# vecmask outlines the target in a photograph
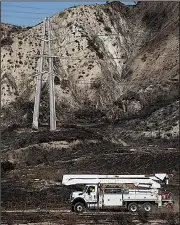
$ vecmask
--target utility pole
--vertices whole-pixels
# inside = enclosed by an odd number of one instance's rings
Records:
[[[37,129],[38,129],[39,112],[40,102],[41,89],[42,83],[42,76],[43,62],[43,58],[45,43],[46,24],[46,18],[45,18],[43,23],[42,30],[42,36],[41,43],[40,56],[38,68],[38,73],[37,80],[36,91],[34,107],[33,119],[33,123],[32,128]]]
[[[49,17],[47,22],[48,24],[48,47],[49,63],[49,91],[50,107],[50,131],[52,131],[56,130],[56,119],[55,102],[55,95],[54,82],[53,65],[51,49],[52,36],[51,25],[50,27],[50,22]]]
[[[34,107],[33,120],[32,128],[37,129],[38,129],[39,112],[40,104],[40,100],[42,84],[43,64],[43,60],[45,56],[44,53],[45,45],[45,41],[48,41],[48,54],[49,74],[49,91],[50,111],[50,131],[55,131],[56,129],[56,120],[55,101],[55,91],[54,82],[53,63],[52,58],[53,58],[51,50],[52,36],[52,32],[49,18],[45,18],[43,23],[42,30],[41,47],[40,52],[40,56],[38,68],[38,74],[37,78],[36,91]],[[45,39],[46,35],[47,32],[48,36],[48,39]]]

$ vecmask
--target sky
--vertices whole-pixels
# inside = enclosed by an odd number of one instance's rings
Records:
[[[24,26],[33,26],[39,23],[46,17],[50,17],[59,12],[71,7],[79,5],[98,4],[105,4],[106,2],[107,1],[101,2],[50,2],[17,2],[13,1],[15,2],[1,2],[1,22],[15,25]],[[123,3],[128,5],[133,4],[135,3],[131,2],[123,2]]]

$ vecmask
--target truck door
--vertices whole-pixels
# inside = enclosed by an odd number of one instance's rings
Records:
[[[104,206],[122,206],[123,204],[123,199],[122,190],[118,188],[105,188],[104,193]]]
[[[90,185],[92,186],[88,186],[88,188],[86,190],[86,201],[89,202],[97,202],[97,185]]]

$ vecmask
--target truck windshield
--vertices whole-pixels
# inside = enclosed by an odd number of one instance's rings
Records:
[[[87,189],[87,186],[85,186],[83,190],[83,193],[85,193]]]

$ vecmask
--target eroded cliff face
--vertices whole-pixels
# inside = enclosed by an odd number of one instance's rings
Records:
[[[163,2],[154,3],[150,2],[140,2],[135,6],[126,6],[121,3],[115,2],[110,4],[100,5],[92,5],[80,6],[68,9],[58,14],[51,18],[52,29],[56,38],[53,42],[52,47],[53,54],[60,57],[54,59],[54,63],[56,98],[57,117],[61,121],[95,117],[111,119],[112,120],[145,115],[152,112],[160,107],[170,104],[177,100],[178,88],[178,70],[179,66],[178,57],[178,16],[178,3],[174,2],[169,3]],[[32,119],[32,114],[37,71],[37,64],[40,42],[37,36],[41,31],[41,24],[29,29],[16,29],[8,25],[3,25],[1,29],[5,34],[1,42],[2,79],[1,90],[2,105],[8,112],[8,107],[15,108],[9,103],[16,102],[16,107],[23,108],[20,106],[28,104],[29,108],[28,113],[25,108],[21,114],[26,120],[31,110],[29,118]],[[43,88],[40,115],[41,121],[48,121],[49,110],[48,107],[48,73],[43,74]],[[45,60],[44,70],[47,70],[47,61]],[[8,35],[7,29],[11,29]]]

